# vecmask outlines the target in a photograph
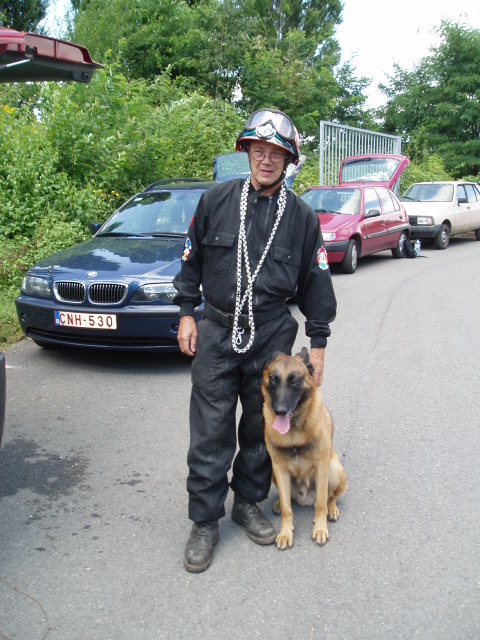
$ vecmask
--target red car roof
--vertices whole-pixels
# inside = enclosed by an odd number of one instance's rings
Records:
[[[74,81],[82,83],[89,83],[93,76],[95,69],[101,69],[105,66],[93,61],[87,49],[79,45],[41,35],[0,28],[0,82],[55,81]]]

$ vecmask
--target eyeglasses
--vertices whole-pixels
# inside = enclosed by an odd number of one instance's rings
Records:
[[[282,136],[291,139],[295,139],[295,131],[291,120],[284,114],[276,110],[260,110],[255,112],[254,112],[245,124],[245,130],[253,129],[268,122],[271,122],[276,131]]]
[[[272,162],[276,164],[284,162],[286,157],[282,152],[274,151],[268,154],[262,149],[258,148],[251,151],[250,152],[255,161],[263,161],[267,157]]]

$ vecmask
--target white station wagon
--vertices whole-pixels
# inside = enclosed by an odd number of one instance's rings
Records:
[[[430,238],[434,240],[434,244],[437,249],[443,249],[447,248],[451,236],[474,231],[476,239],[480,241],[480,189],[476,183],[456,181],[458,182],[428,182],[414,183],[408,188],[400,199],[404,204],[409,217],[411,238]]]

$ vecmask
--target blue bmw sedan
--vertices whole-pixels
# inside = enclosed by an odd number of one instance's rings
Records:
[[[16,300],[17,313],[23,332],[41,347],[63,346],[105,349],[169,351],[178,350],[177,337],[179,310],[172,302],[175,292],[172,281],[180,267],[186,234],[201,194],[213,183],[190,180],[186,181],[162,181],[154,183],[127,201],[102,225],[91,225],[94,235],[90,240],[57,253],[39,262],[28,270],[22,284],[20,296]],[[198,319],[203,316],[203,304],[194,311]]]

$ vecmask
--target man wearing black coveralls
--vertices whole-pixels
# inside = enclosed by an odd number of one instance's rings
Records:
[[[178,292],[174,301],[180,306],[179,345],[183,353],[193,356],[187,489],[189,493],[189,517],[194,523],[185,551],[184,564],[188,571],[201,572],[209,567],[219,535],[218,520],[226,514],[224,504],[228,491],[228,473],[233,463],[230,486],[234,492],[233,521],[245,528],[247,535],[258,544],[272,544],[276,537],[273,527],[256,504],[267,498],[271,481],[271,463],[265,447],[261,388],[263,367],[275,351],[291,353],[299,325],[287,309],[286,300],[296,295],[299,308],[306,318],[305,331],[311,342],[310,358],[317,384],[322,383],[325,347],[336,312],[336,302],[318,217],[314,211],[285,186],[283,181],[288,163],[299,163],[299,135],[289,117],[277,110],[259,110],[249,118],[237,140],[236,149],[248,151],[251,177],[215,184],[201,198],[186,240],[180,273],[173,282]],[[205,301],[205,318],[196,325],[193,316],[203,294]],[[243,408],[237,431],[239,450],[235,457],[237,439],[236,409],[238,398]]]

